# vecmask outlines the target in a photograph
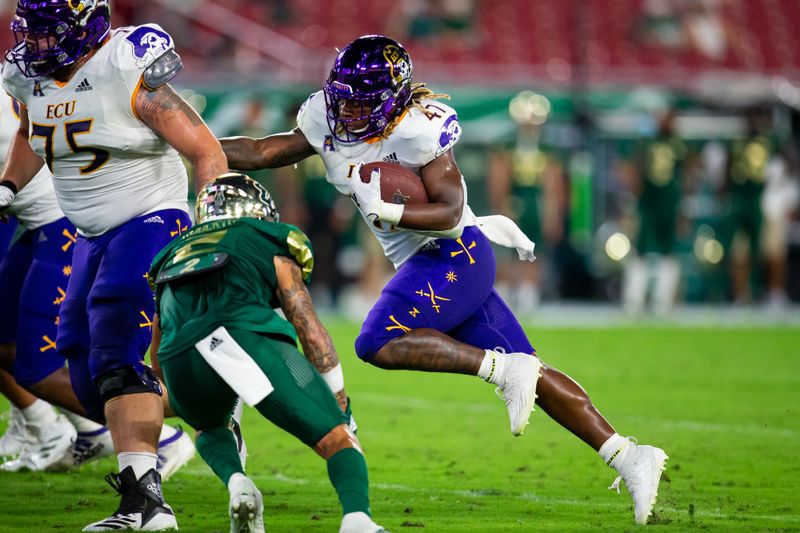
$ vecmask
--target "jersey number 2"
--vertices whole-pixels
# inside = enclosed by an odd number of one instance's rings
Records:
[[[76,135],[92,132],[93,119],[79,121],[64,123],[66,141],[73,153],[89,153],[93,155],[93,160],[88,164],[80,168],[80,174],[88,174],[97,170],[107,162],[110,156],[108,151],[92,147],[82,147],[77,144],[75,140]],[[37,137],[41,137],[45,139],[45,157],[46,163],[51,172],[53,172],[53,144],[56,127],[55,125],[45,125],[36,123],[32,123],[31,132],[31,138]]]

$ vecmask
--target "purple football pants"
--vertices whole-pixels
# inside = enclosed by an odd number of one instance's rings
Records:
[[[187,212],[172,209],[154,212],[134,219],[100,236],[90,238],[78,237],[73,257],[73,271],[61,309],[57,343],[59,350],[67,357],[73,389],[90,416],[95,420],[103,418],[103,403],[96,389],[96,379],[111,370],[141,364],[151,341],[155,306],[154,297],[146,278],[152,260],[159,250],[192,225]]]
[[[71,272],[71,262],[75,239],[75,228],[65,217],[38,228],[22,233],[7,252],[0,265],[0,344],[16,343],[16,354],[13,371],[16,382],[25,387],[35,384],[65,365],[64,356],[56,349],[56,334],[59,312]]]
[[[355,344],[356,353],[361,360],[369,361],[388,342],[416,328],[431,328],[447,334],[457,340],[482,349],[502,348],[507,352],[534,353],[534,349],[514,315],[493,288],[496,267],[494,254],[489,241],[476,226],[468,226],[459,239],[438,239],[425,246],[406,262],[384,288],[379,299],[368,314]]]

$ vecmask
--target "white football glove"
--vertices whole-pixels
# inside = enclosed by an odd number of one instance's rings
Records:
[[[357,164],[354,171],[354,177],[350,179],[351,197],[367,219],[371,222],[379,220],[393,225],[397,225],[401,219],[404,208],[403,204],[393,204],[382,201],[380,181],[381,173],[379,167],[372,170],[369,183],[364,183],[360,177],[360,171],[364,164],[363,160]]]

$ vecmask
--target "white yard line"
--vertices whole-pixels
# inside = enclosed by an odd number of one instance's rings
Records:
[[[651,417],[621,416],[619,419],[647,427],[673,431],[677,430],[682,431],[700,433],[729,433],[779,438],[795,438],[800,437],[800,430],[739,423],[732,424],[704,422],[689,420],[662,419]],[[501,403],[496,406],[483,403],[459,402],[440,402],[404,396],[362,392],[358,394],[357,400],[361,406],[369,403],[390,406],[396,409],[407,408],[429,412],[446,411],[476,413],[495,413],[499,416],[503,414],[504,409]],[[546,416],[541,410],[537,409],[533,416]],[[535,423],[534,417],[531,423]]]
[[[543,497],[532,493],[514,493],[500,490],[497,494],[492,493],[492,489],[481,490],[443,489],[383,483],[371,483],[369,487],[391,492],[403,492],[424,493],[434,497],[438,495],[478,498],[494,497],[536,502],[545,505],[557,505],[570,507],[611,508],[616,508],[629,505],[628,495],[622,493],[618,502],[598,502],[594,500]],[[735,520],[739,522],[745,520],[765,520],[788,523],[800,523],[800,515],[768,515],[744,513],[738,510],[727,512],[719,509],[706,511],[698,508],[693,514],[698,517],[703,517]],[[255,475],[249,476],[256,481],[275,481],[295,485],[309,485],[326,486],[330,483],[323,478],[313,480],[298,478],[293,478],[279,473],[274,475]],[[200,477],[214,477],[213,473],[209,468],[182,468],[181,473],[193,475]],[[656,510],[688,515],[688,509],[657,505]]]

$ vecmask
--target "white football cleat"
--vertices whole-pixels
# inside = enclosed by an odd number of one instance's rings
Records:
[[[534,355],[523,353],[498,354],[506,358],[503,383],[498,384],[497,393],[506,403],[510,419],[510,426],[512,434],[516,436],[522,435],[534,407],[536,398],[536,388],[542,366],[541,360]]]
[[[109,456],[114,453],[114,447],[110,432],[107,427],[101,426],[95,431],[84,432],[78,431],[76,439],[62,459],[48,468],[48,470],[55,471],[77,468],[90,461]]]
[[[340,526],[339,533],[389,533],[384,528],[373,521],[370,516],[363,512],[352,512],[344,515]]]
[[[180,426],[173,427],[164,425],[162,431],[157,451],[157,465],[156,469],[160,475],[161,481],[166,481],[170,477],[179,469],[191,460],[195,454],[195,447],[191,438]]]
[[[645,524],[651,514],[657,498],[660,479],[668,457],[662,449],[646,445],[641,445],[631,442],[626,448],[616,468],[620,474],[608,489],[616,489],[619,494],[619,481],[624,481],[627,488],[633,499],[634,505],[635,523],[640,524]]]
[[[76,438],[77,432],[70,422],[63,415],[58,414],[53,422],[43,424],[27,422],[25,426],[32,440],[26,445],[17,458],[0,465],[0,469],[13,472],[22,470],[41,471],[60,461],[65,455]]]
[[[0,458],[11,459],[19,455],[31,437],[29,436],[21,411],[12,405],[8,414],[9,422],[5,432],[0,438]]]
[[[242,474],[235,474],[229,482],[230,500],[229,508],[230,524],[230,533],[265,533],[263,517],[263,499],[260,492],[252,481]]]

